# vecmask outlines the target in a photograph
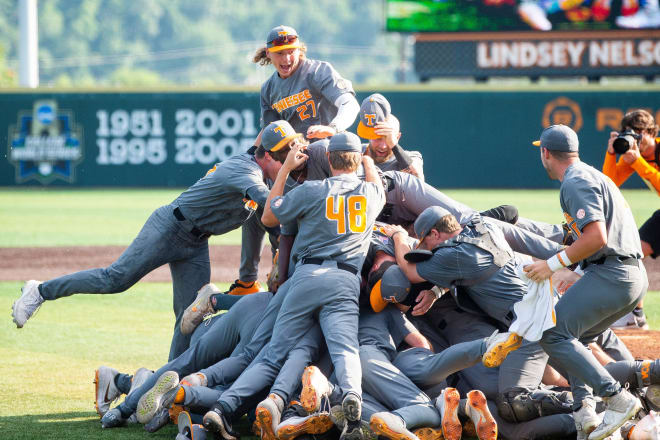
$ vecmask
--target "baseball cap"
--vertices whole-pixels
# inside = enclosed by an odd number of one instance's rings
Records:
[[[539,141],[533,141],[533,145],[548,149],[548,150],[568,152],[578,152],[579,142],[576,132],[566,125],[559,124],[550,126],[543,130]]]
[[[425,209],[417,218],[414,223],[414,230],[420,242],[421,242],[441,218],[451,213],[447,210],[438,206],[432,206]]]
[[[262,137],[262,146],[268,151],[274,152],[281,149],[293,139],[302,137],[302,134],[296,133],[292,126],[287,121],[279,120],[271,123],[265,128]]]
[[[373,287],[370,293],[370,302],[372,309],[376,312],[380,312],[386,307],[388,303],[402,303],[407,297],[411,288],[411,284],[399,266],[393,264],[384,272],[382,277]]]
[[[269,33],[267,39],[267,48],[269,52],[278,52],[283,50],[302,47],[301,46],[296,30],[288,26],[281,25],[272,29]]]
[[[388,118],[391,113],[391,107],[388,101],[383,95],[376,93],[364,99],[361,105],[359,114],[360,116],[360,121],[357,128],[357,132],[359,136],[365,139],[377,139],[382,136],[375,134],[374,129],[375,125],[384,121]]]
[[[327,152],[340,151],[353,152],[362,153],[362,145],[359,137],[351,132],[341,132],[331,137],[329,143]]]

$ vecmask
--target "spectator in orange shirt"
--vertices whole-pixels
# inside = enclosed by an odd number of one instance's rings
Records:
[[[650,113],[644,110],[634,110],[624,116],[621,123],[621,132],[630,129],[642,137],[638,141],[634,141],[627,152],[621,155],[617,163],[613,144],[618,135],[618,132],[611,132],[602,172],[612,179],[617,186],[621,185],[635,172],[640,176],[650,189],[660,196],[660,153],[658,133],[658,126]],[[660,210],[656,210],[652,216],[641,227],[639,231],[644,256],[650,256],[655,259],[660,251]],[[641,302],[635,310],[615,323],[612,327],[639,328],[648,329]]]

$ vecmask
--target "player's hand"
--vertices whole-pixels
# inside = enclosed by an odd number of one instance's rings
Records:
[[[398,124],[394,124],[388,121],[383,121],[375,125],[374,130],[375,134],[383,137],[386,143],[389,148],[393,148],[398,142],[399,137],[399,133]]]
[[[306,136],[309,140],[314,138],[319,139],[323,139],[334,135],[338,132],[335,129],[329,126],[321,125],[313,125],[308,128]]]
[[[405,236],[409,235],[405,229],[398,225],[393,225],[387,224],[382,226],[383,231],[388,237],[392,238],[396,233],[401,233],[405,235],[403,236]]]
[[[640,156],[639,148],[636,140],[634,140],[630,147],[628,151],[622,155],[623,161],[630,165],[636,161]]]
[[[536,282],[541,282],[551,277],[553,273],[545,260],[538,260],[531,264],[523,267],[523,269],[526,273],[527,277]]]
[[[413,316],[417,316],[424,315],[431,307],[434,303],[436,299],[435,293],[430,290],[422,290],[417,297],[416,300],[417,303],[413,309],[412,314]]]
[[[618,137],[618,132],[614,131],[610,132],[610,137],[608,141],[607,153],[615,155],[615,151],[613,145],[614,140]]]
[[[291,148],[288,154],[282,167],[286,169],[289,172],[295,170],[303,165],[308,159],[308,155],[303,152],[305,148],[302,144],[295,143]]]
[[[552,276],[553,285],[556,287],[557,294],[563,295],[567,289],[573,285],[581,276],[567,268],[556,271]]]

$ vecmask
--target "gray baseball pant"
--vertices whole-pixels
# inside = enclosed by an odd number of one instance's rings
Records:
[[[365,392],[372,396],[395,414],[402,418],[409,429],[426,426],[437,426],[441,424],[441,419],[430,398],[423,392],[398,368],[391,362],[387,355],[375,346],[363,345],[360,348],[360,358],[362,369],[362,386]]]
[[[241,259],[239,273],[239,278],[241,281],[248,282],[256,281],[258,276],[258,268],[266,234],[268,232],[270,244],[273,251],[273,255],[278,246],[278,236],[267,231],[265,227],[260,220],[262,211],[263,210],[259,210],[246,221],[242,226],[241,235],[242,239],[241,244]]]
[[[601,333],[619,318],[630,312],[643,297],[648,287],[648,281],[643,263],[639,260],[637,266],[630,266],[608,260],[603,265],[591,265],[587,267],[583,276],[565,292],[555,307],[557,320],[556,326],[544,332],[540,343],[552,360],[557,363],[568,373],[576,408],[580,407],[584,399],[591,395],[588,385],[597,396],[608,396],[618,393],[621,387],[618,383],[595,358],[581,341],[591,340]]]
[[[210,263],[207,239],[199,240],[189,232],[188,222],[178,222],[174,216],[172,205],[166,205],[155,210],[148,219],[135,239],[116,261],[108,267],[86,270],[56,278],[42,283],[40,290],[44,299],[53,300],[79,293],[106,294],[124,292],[151,271],[165,264],[169,264],[173,282],[173,309],[176,317],[172,341],[168,360],[174,359],[189,347],[190,336],[182,335],[180,331],[180,323],[184,310],[195,299],[197,291],[210,281]]]

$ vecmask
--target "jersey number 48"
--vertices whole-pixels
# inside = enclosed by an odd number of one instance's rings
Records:
[[[354,195],[347,198],[344,196],[338,196],[336,197],[330,196],[326,198],[326,217],[328,220],[335,221],[337,225],[337,234],[346,234],[346,223],[351,233],[363,233],[366,229],[366,197],[361,195]]]

